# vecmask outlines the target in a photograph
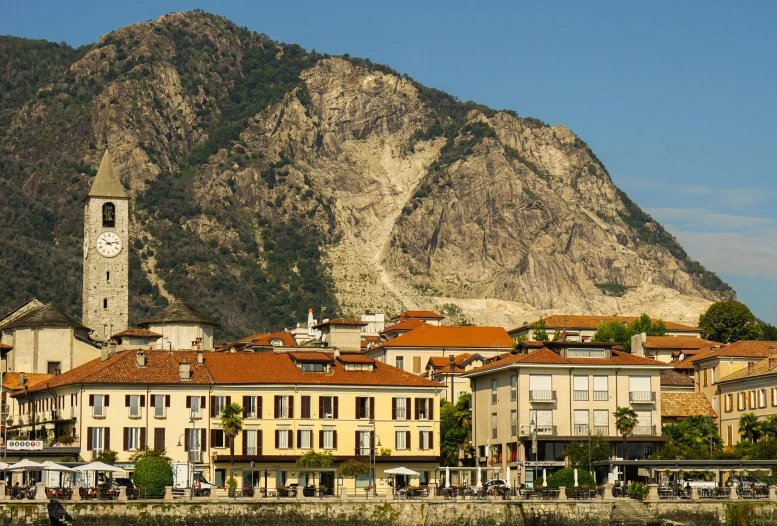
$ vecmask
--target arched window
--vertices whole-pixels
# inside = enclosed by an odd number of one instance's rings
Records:
[[[103,215],[103,227],[115,227],[115,205],[109,202],[104,204],[102,209]]]

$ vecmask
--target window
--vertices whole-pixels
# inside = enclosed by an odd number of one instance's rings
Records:
[[[370,441],[371,431],[356,431],[357,455],[370,455]]]
[[[717,404],[718,398],[717,396],[713,396],[711,401],[711,405],[714,411],[718,412],[718,409]]]
[[[227,447],[225,433],[223,429],[211,429],[211,448],[223,448]]]
[[[758,407],[761,408],[765,408],[767,405],[766,388],[762,388],[758,390]]]
[[[416,420],[432,420],[432,403],[434,399],[428,398],[416,398],[417,410]]]
[[[369,419],[374,418],[374,397],[356,397],[356,419]]]
[[[497,425],[498,422],[497,417],[497,413],[492,413],[491,416],[491,431],[492,429],[491,438],[496,440],[497,436],[497,432],[498,428]]]
[[[197,452],[202,450],[202,435],[201,430],[197,429],[192,429],[186,428],[186,442],[188,445],[186,448],[187,451],[193,451]]]
[[[408,420],[408,410],[410,403],[410,399],[406,398],[392,398],[392,420]]]
[[[703,370],[703,385],[704,387],[708,386],[708,369],[706,368],[704,369]]]
[[[716,370],[713,366],[710,370],[711,372],[711,383],[714,384],[716,383]]]
[[[108,300],[109,299],[105,298],[103,300],[103,307],[104,309],[108,309]]]
[[[552,375],[530,375],[529,380],[530,386],[530,401],[537,402],[553,402],[555,399],[555,394],[552,389]]]
[[[259,417],[258,412],[258,402],[256,396],[244,396],[244,402],[245,418],[255,419]]]
[[[515,402],[517,399],[517,376],[515,375],[511,375],[510,380],[510,398],[511,402]]]
[[[102,451],[104,448],[104,428],[96,427],[91,429],[91,448],[87,448],[96,451]]]
[[[226,406],[227,405],[226,400],[226,396],[212,396],[211,398],[213,402],[212,413],[212,417],[219,417]]]
[[[574,410],[574,424],[573,435],[588,435],[588,419],[589,417],[588,410]]]
[[[588,401],[589,397],[588,382],[588,376],[575,375],[573,378],[573,400],[578,401]]]
[[[109,282],[110,282],[110,271],[107,271],[106,274],[106,281]]]
[[[321,363],[301,363],[301,370],[304,372],[325,372],[325,364]]]
[[[109,202],[104,204],[102,208],[103,222],[103,227],[115,227],[115,205]]]
[[[164,418],[166,415],[165,407],[169,407],[169,395],[151,395],[154,408],[154,418]]]
[[[608,392],[608,376],[594,376],[593,379],[594,401],[606,401],[609,399]]]
[[[196,396],[187,396],[187,409],[190,409],[190,416],[193,418],[198,419],[202,417],[202,411],[205,405],[204,402],[204,397]]]
[[[338,417],[337,412],[337,408],[338,404],[337,401],[338,397],[328,396],[320,396],[319,399],[319,418],[328,419],[335,419]]]
[[[106,415],[106,408],[109,404],[109,395],[90,395],[90,405],[93,409],[93,414],[92,412],[94,418],[104,418]]]
[[[48,374],[51,374],[56,375],[60,373],[61,369],[61,362],[48,362],[47,366]]]
[[[433,431],[419,431],[419,449],[424,450],[429,450],[433,448],[433,439],[432,441]]]
[[[727,412],[732,412],[733,410],[733,395],[729,393],[724,396],[724,411]]]
[[[305,419],[311,419],[311,396],[307,395],[300,396],[300,402],[301,407],[300,414],[300,418]]]
[[[259,432],[255,430],[247,430],[243,432],[244,445],[243,443],[244,455],[251,455],[251,456],[260,454],[258,445],[259,441],[258,436]]]
[[[298,430],[298,447],[301,449],[311,449],[313,446],[313,431],[308,429],[309,430]]]
[[[321,445],[323,449],[335,449],[334,441],[335,431],[333,430],[321,430],[322,438],[322,443]]]
[[[291,449],[288,438],[291,431],[283,429],[285,430],[276,430],[276,441],[278,449]]]
[[[491,383],[491,404],[493,405],[497,403],[497,380],[492,378]]]
[[[420,373],[421,371],[421,357],[419,356],[414,356],[413,359],[413,372],[416,373]]]
[[[138,450],[142,448],[141,443],[141,428],[134,427],[130,428],[125,428],[126,438],[126,446],[125,450],[130,451]]]
[[[129,418],[141,418],[141,409],[145,404],[145,395],[125,395],[125,406],[129,408]]]
[[[517,411],[515,410],[511,410],[511,436],[517,436]]]
[[[286,419],[293,418],[292,413],[290,409],[291,396],[276,396],[276,405],[275,418]]]
[[[408,431],[403,430],[399,430],[395,432],[395,450],[408,450],[406,436]]]
[[[395,361],[395,367],[399,369],[404,370],[404,357],[402,356],[396,356]]]
[[[772,402],[771,402],[773,407],[776,406],[777,406],[777,388],[772,388],[771,391]]]
[[[732,446],[733,444],[733,430],[732,425],[727,425],[726,445],[728,446]]]
[[[552,410],[530,410],[530,431],[531,429],[531,423],[533,421],[538,435],[552,435],[556,433],[553,424],[553,414]]]
[[[576,349],[569,348],[567,351],[567,358],[606,358],[605,349]]]
[[[605,436],[609,436],[609,411],[605,410],[593,410],[594,430],[594,434]]]
[[[629,381],[630,401],[640,403],[651,402],[655,402],[654,394],[651,390],[651,378],[648,376],[629,376]]]

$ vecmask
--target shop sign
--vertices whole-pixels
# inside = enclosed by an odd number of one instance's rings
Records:
[[[42,450],[44,444],[42,440],[9,440],[7,443],[7,450]]]

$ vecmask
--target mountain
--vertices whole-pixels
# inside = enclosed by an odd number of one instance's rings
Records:
[[[71,314],[80,314],[82,204],[105,148],[110,149],[117,172],[132,196],[131,322],[136,322],[176,298],[190,302],[221,321],[223,338],[283,327],[305,319],[308,308],[346,315],[368,309],[434,308],[447,312],[453,320],[511,325],[548,312],[649,314],[693,322],[711,301],[735,295],[729,286],[689,257],[673,237],[614,185],[604,165],[583,141],[566,128],[458,99],[368,60],[324,55],[273,41],[214,15],[196,11],[166,15],[155,21],[121,28],[82,48],[10,37],[0,37],[0,192],[0,229],[5,249],[0,254],[0,309],[9,310],[33,296],[58,304]]]

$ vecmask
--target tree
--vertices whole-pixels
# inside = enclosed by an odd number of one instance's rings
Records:
[[[560,329],[556,329],[554,332],[552,341],[560,341],[561,339],[561,333]]]
[[[116,451],[109,449],[101,450],[95,460],[106,464],[113,465],[117,462],[118,458],[118,454]]]
[[[541,319],[533,324],[532,334],[535,341],[550,341],[546,330],[546,324],[543,318],[539,318]]]
[[[699,317],[699,327],[703,329],[702,338],[722,343],[731,343],[742,340],[757,340],[762,332],[757,323],[755,316],[745,304],[734,300],[715,302]]]
[[[627,438],[629,433],[631,433],[638,423],[638,418],[636,412],[629,407],[617,407],[613,415],[615,418],[615,426],[618,431],[623,437],[623,460],[628,460],[627,456]]]
[[[549,477],[547,482],[549,487],[554,489],[563,486],[569,489],[574,489],[574,474],[575,468],[565,468],[556,472]],[[578,487],[585,488],[595,488],[596,484],[592,475],[585,469],[578,469]]]
[[[646,313],[642,313],[640,317],[633,321],[629,326],[630,331],[633,336],[640,333],[644,333],[648,336],[661,336],[666,334],[666,326],[662,320],[653,321]]]
[[[760,422],[762,437],[769,439],[777,439],[777,415],[768,415],[764,420]]]
[[[229,440],[230,454],[232,467],[234,464],[234,440],[238,433],[242,432],[243,426],[243,418],[242,420],[243,407],[236,403],[232,403],[222,409],[220,425],[224,431],[225,435]]]
[[[587,471],[589,468],[589,457],[591,462],[607,460],[611,457],[611,449],[610,444],[599,434],[589,436],[590,440],[579,440],[567,443],[562,454],[563,457],[568,457],[572,467],[582,468]],[[603,474],[607,472],[607,468],[602,468],[595,470]]]
[[[446,465],[453,466],[458,465],[458,456],[459,448],[471,440],[471,432],[472,414],[469,406],[471,398],[471,394],[467,393],[460,397],[456,404],[452,404],[446,401],[441,404],[440,415],[441,455]]]
[[[747,440],[751,442],[757,442],[757,441],[761,434],[761,424],[757,416],[751,412],[742,414],[739,421],[739,433]]]
[[[136,463],[140,460],[147,457],[155,457],[160,458],[168,462],[172,462],[172,458],[167,455],[166,448],[150,448],[146,447],[136,451],[136,452],[129,456],[129,462]]]
[[[133,478],[133,482],[146,491],[148,498],[161,498],[165,491],[165,486],[173,486],[173,473],[169,462],[161,458],[153,456],[147,456],[137,462],[134,467]]]
[[[354,479],[359,476],[369,473],[370,468],[369,464],[360,460],[352,459],[343,463],[340,467],[339,471],[341,476],[346,477],[353,477]]]
[[[669,439],[660,450],[650,458],[657,459],[677,459],[690,460],[695,459],[700,460],[713,458],[722,448],[723,442],[718,433],[718,428],[713,419],[707,416],[698,415],[689,417],[677,423],[664,425],[661,433]]]
[[[297,459],[296,464],[297,467],[312,468],[330,468],[334,463],[334,458],[331,452],[326,451],[321,453],[311,450],[302,455]]]
[[[592,342],[603,342],[614,343],[619,345],[628,352],[630,352],[631,339],[631,333],[628,327],[621,322],[617,321],[611,321],[613,322],[601,323],[592,338]]]

